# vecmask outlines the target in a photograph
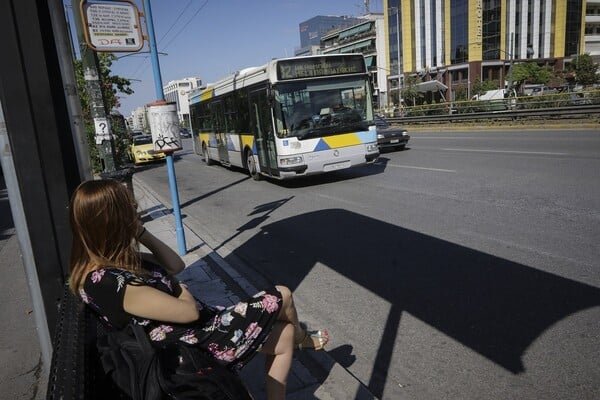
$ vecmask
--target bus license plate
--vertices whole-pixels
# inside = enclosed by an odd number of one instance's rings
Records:
[[[330,172],[328,171],[338,170],[342,169],[349,168],[351,165],[350,161],[343,161],[345,162],[341,162],[330,164],[325,164],[323,168],[324,172]]]

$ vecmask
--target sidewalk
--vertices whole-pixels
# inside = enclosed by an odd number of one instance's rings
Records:
[[[228,306],[234,304],[240,300],[259,291],[246,279],[209,247],[192,231],[184,224],[185,238],[188,252],[183,258],[187,268],[178,275],[179,280],[186,281],[191,291],[199,298],[209,304]],[[296,352],[288,382],[287,399],[292,400],[309,399],[332,400],[343,400],[352,399],[361,400],[374,399],[373,395],[355,378],[337,363],[325,352],[304,351],[306,352]],[[178,249],[177,237],[174,217],[168,209],[158,200],[158,196],[150,189],[143,186],[134,176],[133,183],[134,192],[146,228],[174,249]],[[260,353],[241,371],[241,376],[256,400],[266,399],[264,388],[264,356]]]

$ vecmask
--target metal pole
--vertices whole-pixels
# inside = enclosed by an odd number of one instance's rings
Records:
[[[514,54],[514,48],[513,50],[514,42],[514,32],[511,32],[509,48],[510,49],[509,56],[509,81],[508,88],[509,94],[507,95],[511,96],[512,90],[512,84],[513,86],[512,77],[513,64]]]
[[[396,27],[397,33],[396,31],[397,41],[397,63],[398,85],[398,106],[400,109],[401,103],[400,104],[401,99],[401,73],[400,56],[401,52],[400,47],[400,32],[399,11],[399,7],[396,7]]]
[[[51,16],[57,51],[59,58],[60,67],[69,114],[72,130],[80,176],[82,180],[91,180],[93,176],[88,144],[80,101],[77,92],[77,88],[75,74],[73,64],[73,54],[66,17],[63,6],[62,0],[50,0],[48,5]]]
[[[90,110],[95,126],[95,138],[96,144],[102,164],[102,172],[107,173],[111,173],[116,170],[113,138],[111,130],[110,119],[108,118],[102,91],[99,73],[98,60],[95,52],[88,48],[85,38],[81,15],[79,9],[75,8],[73,12],[74,23],[76,28],[84,76],[86,83],[86,89],[89,99]]]
[[[165,152],[169,179],[173,210],[175,218],[179,252],[181,256],[185,255],[187,252],[185,238],[181,216],[176,178],[173,159],[173,151]],[[154,75],[155,89],[157,102],[164,101],[164,97],[161,74],[155,37],[153,23],[150,0],[144,0],[144,9],[146,21],[152,63]]]
[[[50,369],[52,354],[52,341],[49,329],[44,303],[44,299],[37,270],[37,268],[24,208],[18,179],[14,162],[13,154],[8,136],[2,107],[0,107],[0,150],[0,164],[6,184],[11,212],[21,253],[22,260],[34,312],[33,316],[40,345],[43,372],[44,376],[48,376]]]

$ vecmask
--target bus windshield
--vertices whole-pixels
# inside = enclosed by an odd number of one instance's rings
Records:
[[[302,139],[326,136],[350,132],[363,131],[368,129],[368,121],[373,120],[373,114],[368,84],[364,77],[336,78],[335,79],[280,83],[275,86],[275,112],[277,132],[277,137],[295,137]]]

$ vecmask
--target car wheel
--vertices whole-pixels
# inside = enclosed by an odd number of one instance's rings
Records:
[[[213,165],[214,163],[214,161],[209,158],[208,148],[207,148],[206,144],[203,144],[202,148],[202,152],[204,160],[207,166]]]
[[[256,181],[261,180],[262,176],[261,175],[257,170],[256,162],[252,152],[253,151],[249,150],[246,153],[246,165],[250,176]]]

